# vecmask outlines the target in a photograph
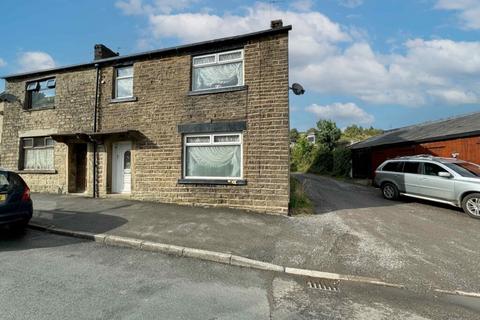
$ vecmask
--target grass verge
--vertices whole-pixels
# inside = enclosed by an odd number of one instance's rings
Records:
[[[311,201],[308,197],[305,191],[304,184],[294,177],[290,177],[290,211],[291,215],[309,215],[314,214],[313,206]]]

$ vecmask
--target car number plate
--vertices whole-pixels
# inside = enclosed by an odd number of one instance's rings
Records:
[[[0,194],[0,202],[2,202],[6,200],[6,195],[4,194]]]

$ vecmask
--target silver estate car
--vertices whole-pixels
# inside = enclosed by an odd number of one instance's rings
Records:
[[[449,204],[458,207],[462,207],[467,214],[474,218],[480,219],[480,166],[476,164],[452,158],[445,158],[435,157],[428,155],[417,155],[415,156],[401,157],[385,161],[376,170],[375,175],[374,184],[381,188],[382,193],[385,198],[391,200],[395,200],[401,195],[439,202]]]

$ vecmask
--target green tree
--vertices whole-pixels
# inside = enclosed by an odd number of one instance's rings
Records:
[[[363,128],[362,126],[358,126],[354,124],[344,129],[342,136],[342,140],[345,140],[351,143],[361,141],[366,139],[380,134],[384,132],[380,129],[376,129],[372,127],[368,128]]]
[[[296,143],[291,150],[291,171],[299,171],[303,172],[307,171],[314,160],[316,156],[316,151],[317,147],[314,145],[308,142],[305,135],[300,135]]]
[[[317,128],[316,137],[317,143],[322,144],[329,150],[333,150],[335,148],[336,144],[340,138],[342,133],[340,129],[337,127],[335,122],[328,120],[319,120],[317,123]]]
[[[290,141],[293,142],[297,142],[298,139],[300,135],[297,129],[295,128],[294,128],[290,130],[290,135],[289,133],[290,139]]]
[[[371,127],[367,129],[368,128],[364,129],[364,133],[368,136],[370,137],[373,136],[379,135],[383,133],[383,130],[379,129],[376,129],[371,126]]]
[[[347,177],[350,175],[351,165],[351,150],[345,147],[338,147],[333,150],[332,154],[333,160],[333,165],[331,174],[338,177]]]

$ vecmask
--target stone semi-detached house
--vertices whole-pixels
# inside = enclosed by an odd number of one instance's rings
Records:
[[[2,154],[0,166],[19,172],[34,192],[78,193],[96,197],[107,197],[111,194],[123,194],[137,200],[151,200],[170,203],[240,208],[261,212],[287,214],[289,201],[289,124],[288,33],[291,28],[275,21],[270,29],[253,33],[131,55],[120,56],[103,45],[95,45],[95,58],[93,62],[28,73],[5,76],[7,100],[3,117]]]

